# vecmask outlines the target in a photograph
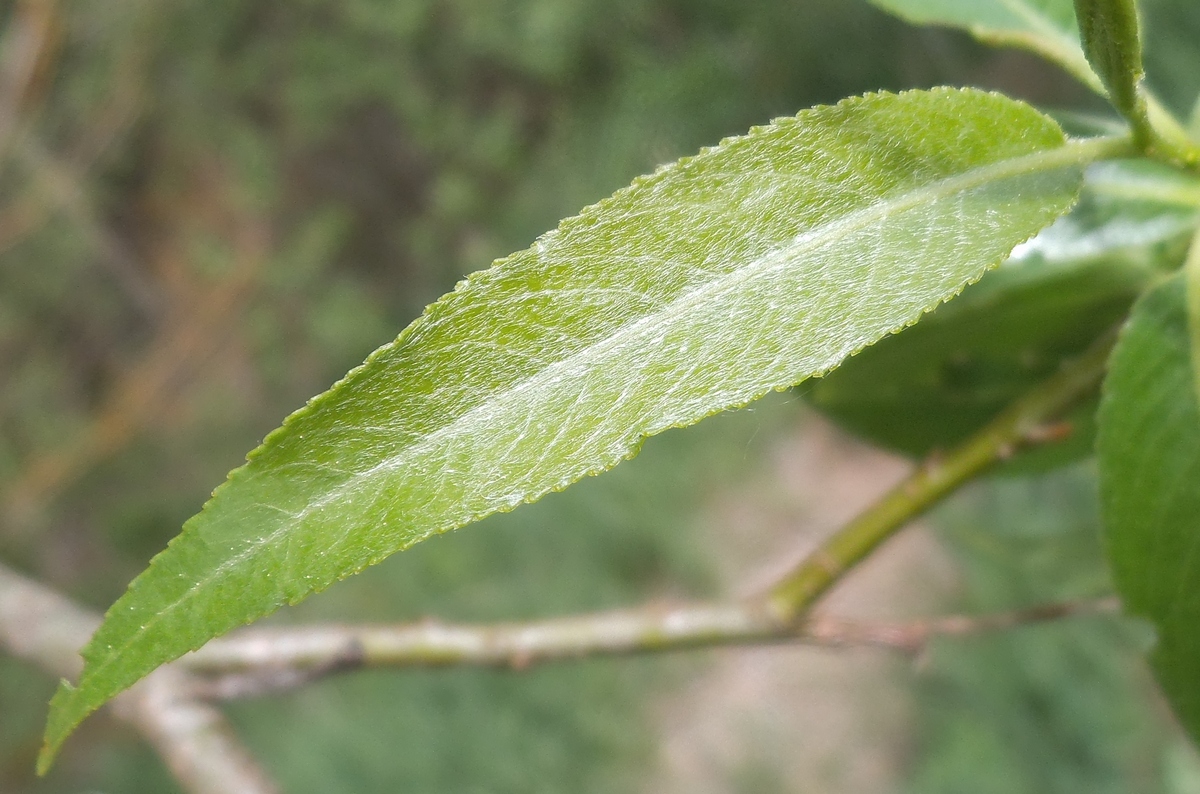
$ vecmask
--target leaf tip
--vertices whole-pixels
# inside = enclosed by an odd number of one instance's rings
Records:
[[[51,700],[44,738],[36,763],[36,771],[39,777],[47,774],[52,766],[64,741],[95,707],[80,708],[77,697],[80,690],[65,679],[61,679],[58,689]]]

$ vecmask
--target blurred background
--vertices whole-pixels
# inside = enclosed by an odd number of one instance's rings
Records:
[[[957,32],[912,28],[854,0],[181,0],[0,0],[0,560],[103,610],[269,429],[399,331],[442,291],[649,169],[773,117],[866,91],[950,84],[995,88],[1051,108],[1100,108],[1077,84],[1027,55],[982,49]],[[525,672],[455,671],[357,674],[231,710],[242,734],[291,794],[393,792],[996,792],[1200,792],[1200,762],[1172,721],[1139,659],[1147,633],[1115,619],[1094,618],[936,644],[915,663],[873,651],[727,650],[660,659],[603,660]],[[640,458],[534,505],[423,544],[274,618],[281,621],[517,618],[751,590],[902,474],[907,464],[834,431],[794,393],[648,441]],[[893,617],[990,610],[1107,593],[1090,465],[1081,463],[1042,479],[1003,478],[971,486],[859,571],[827,606],[836,614]],[[32,774],[52,678],[0,656],[0,792],[164,792],[178,789],[138,736],[102,715],[87,722],[47,780]],[[1193,0],[1147,0],[1151,78],[1169,105],[1186,112],[1200,87],[1200,6]]]

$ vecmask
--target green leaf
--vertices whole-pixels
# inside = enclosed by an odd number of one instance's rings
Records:
[[[1112,356],[1099,415],[1098,451],[1101,491],[1107,539],[1107,551],[1117,588],[1128,612],[1148,618],[1157,628],[1158,643],[1151,656],[1151,664],[1174,709],[1194,738],[1200,739],[1200,599],[1200,443],[1200,407],[1193,383],[1184,280],[1176,275],[1140,298]]]
[[[430,536],[527,502],[634,455],[643,438],[736,406],[830,369],[851,353],[906,325],[959,290],[1072,205],[1081,181],[1081,163],[1128,150],[1126,141],[1066,142],[1057,124],[1022,103],[979,91],[940,89],[854,99],[785,118],[661,169],[572,218],[528,248],[471,277],[433,305],[398,338],[275,430],[116,603],[88,647],[79,688],[62,685],[52,704],[41,769],[82,717],[157,666],[242,623],[261,617]]]
[[[952,302],[939,308],[917,325],[862,351],[824,378],[804,387],[811,403],[846,428],[872,442],[907,455],[921,457],[959,443],[987,423],[1015,398],[1054,372],[1125,316],[1134,300],[1154,277],[1181,264],[1184,240],[1196,223],[1195,180],[1180,177],[1176,170],[1142,161],[1099,163],[1088,170],[1082,202],[1071,215],[1061,219]],[[1034,447],[1001,471],[1016,473],[1058,465],[1092,454],[1095,404],[1084,406],[1070,418],[1071,432],[1067,443]]]
[[[1136,0],[1075,0],[1076,12],[1085,55],[1106,88],[1111,102],[1137,129],[1148,136],[1150,128],[1145,98],[1140,91],[1144,75]]]
[[[1013,46],[1032,51],[1055,63],[1103,97],[1112,93],[1113,104],[1132,122],[1140,145],[1149,153],[1185,165],[1200,164],[1200,145],[1189,139],[1187,131],[1149,90],[1141,84],[1141,59],[1133,0],[1060,0],[871,0],[874,4],[913,23],[946,25],[965,29],[981,41],[998,46]],[[1087,16],[1089,48],[1087,56],[1080,42],[1080,29],[1076,22],[1076,5],[1083,6]],[[1104,70],[1105,80],[1092,70],[1094,65]],[[1130,78],[1135,89],[1130,91]]]
[[[1104,86],[1089,64],[1080,45],[1073,0],[870,0],[877,6],[915,24],[937,24],[965,29],[978,39],[991,45],[1016,47],[1032,51],[1055,63],[1098,93],[1104,94]]]

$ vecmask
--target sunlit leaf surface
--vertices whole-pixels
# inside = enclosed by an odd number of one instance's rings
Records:
[[[634,455],[644,437],[728,409],[822,372],[949,298],[1072,205],[1086,155],[1052,121],[1020,103],[993,94],[946,89],[854,99],[785,118],[662,169],[566,221],[535,244],[462,282],[387,346],[273,432],[112,608],[84,655],[87,664],[78,688],[64,686],[54,699],[42,767],[85,714],[159,665],[227,630],[295,601],[423,539],[531,500]]]

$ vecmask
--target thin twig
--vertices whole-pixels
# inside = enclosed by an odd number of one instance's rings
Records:
[[[0,41],[0,163],[5,158],[25,112],[35,99],[40,84],[44,84],[53,60],[61,30],[56,0],[21,0],[14,9],[11,20]]]
[[[16,131],[17,122],[33,93],[36,75],[49,71],[51,62],[59,48],[52,45],[57,37],[50,32],[62,24],[55,21],[56,2],[52,0],[26,0],[0,43],[0,111],[0,159],[4,155]],[[147,50],[141,43],[143,36],[124,48],[115,72],[112,97],[96,118],[90,119],[83,129],[83,135],[62,159],[62,169],[73,177],[75,183],[82,185],[95,164],[137,118],[144,93],[142,84]],[[53,214],[54,201],[43,183],[35,186],[13,205],[4,208],[0,220],[0,254],[4,253],[46,223]],[[30,38],[30,26],[35,27],[40,45],[36,53],[28,46],[13,48],[9,42]],[[21,64],[19,59],[36,57],[37,63]],[[133,285],[132,289],[142,292],[143,285]],[[139,19],[146,19],[150,14],[141,13]]]
[[[1047,604],[1025,609],[980,616],[952,616],[898,623],[871,623],[818,615],[786,627],[750,604],[695,604],[609,612],[522,623],[466,625],[430,621],[399,625],[322,625],[249,629],[214,641],[179,662],[195,673],[213,677],[198,683],[192,694],[214,700],[231,700],[286,692],[333,674],[371,668],[486,666],[524,670],[536,664],[609,655],[626,655],[718,645],[759,645],[792,643],[835,648],[874,647],[916,655],[934,638],[990,632],[1070,617],[1112,613],[1120,607],[1115,598]]]
[[[82,609],[60,594],[5,567],[0,564],[0,646],[14,656],[31,662],[51,674],[62,677],[75,677],[83,667],[78,652],[101,622],[99,616]]]
[[[273,670],[284,676],[300,673],[322,674],[365,667],[473,665],[525,668],[536,663],[602,655],[613,655],[725,644],[767,642],[791,639],[798,628],[782,627],[769,612],[750,603],[652,606],[520,623],[457,625],[431,620],[406,625],[350,626],[333,624],[291,628],[273,627],[249,629],[211,642],[179,661],[197,673],[241,673]]]
[[[215,706],[197,699],[193,693],[200,684],[181,670],[168,666],[158,670],[134,688],[114,701],[114,714],[134,726],[158,752],[177,781],[194,794],[279,794],[280,790],[240,741],[226,718]]]
[[[765,599],[783,622],[797,619],[821,598],[841,577],[905,525],[996,464],[1028,446],[1043,442],[1048,434],[1043,430],[1099,386],[1116,334],[1115,329],[1098,340],[1075,361],[1018,400],[992,422],[956,448],[944,454],[931,456],[911,475],[823,543],[770,590]]]
[[[113,714],[137,728],[155,748],[184,788],[192,794],[276,794],[280,790],[236,739],[226,719],[214,708],[195,699],[192,693],[198,684],[188,672],[168,664],[114,700]],[[56,676],[75,677],[82,666],[78,653],[100,622],[100,616],[83,609],[56,592],[0,565],[0,649],[31,663]]]
[[[1120,601],[1113,596],[1098,599],[1048,603],[1027,608],[982,615],[955,615],[897,623],[853,621],[825,616],[814,616],[806,622],[803,641],[829,647],[875,647],[897,651],[915,656],[923,653],[933,639],[941,637],[958,637],[1003,631],[1036,624],[1076,617],[1117,614],[1120,610]]]

